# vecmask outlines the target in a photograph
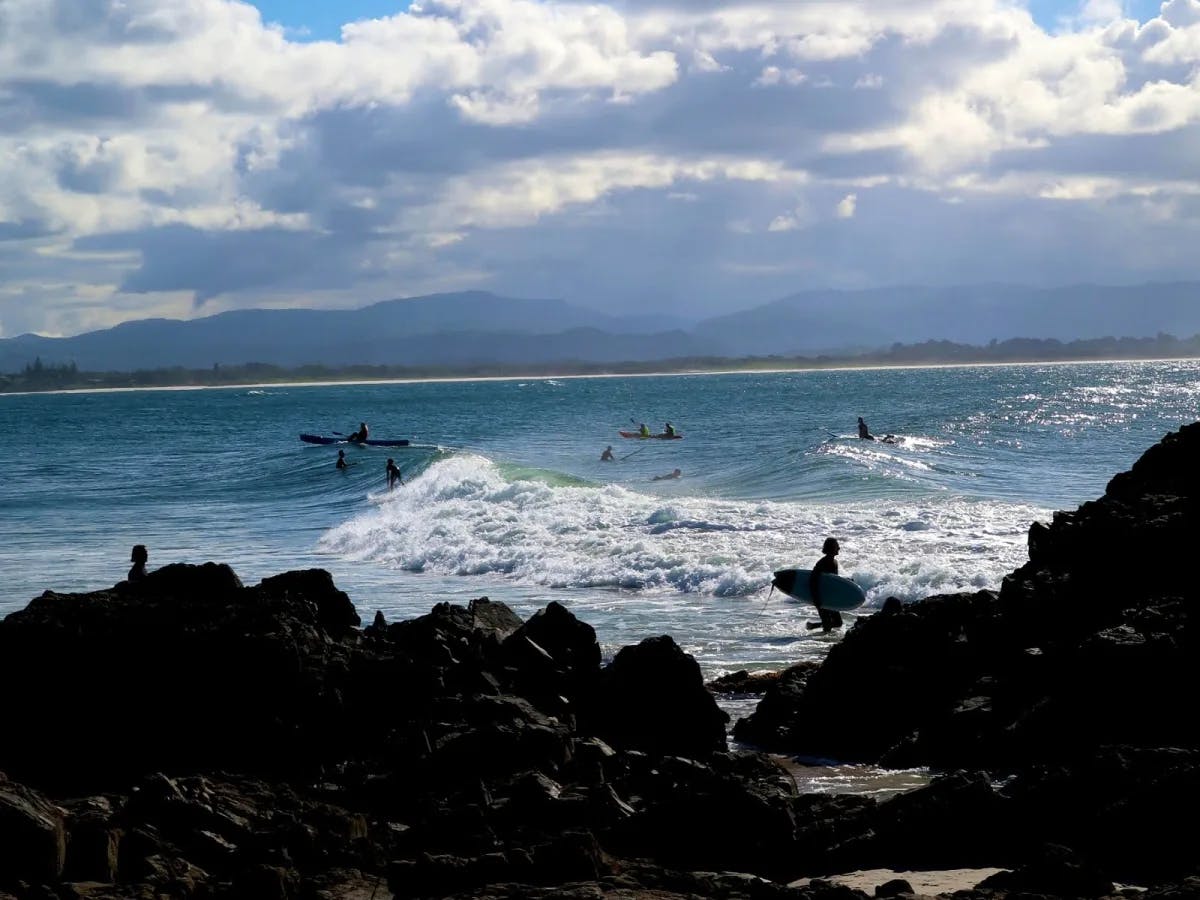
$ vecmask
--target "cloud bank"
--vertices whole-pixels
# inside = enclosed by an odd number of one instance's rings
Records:
[[[1168,0],[1150,22],[1122,19],[1118,4],[1090,2],[1053,34],[1009,0],[832,0],[820,4],[631,0],[586,4],[524,0],[425,0],[391,17],[347,24],[338,42],[296,42],[237,0],[0,0],[0,337],[28,331],[62,335],[151,315],[182,317],[245,306],[357,306],[378,299],[466,287],[611,308],[704,316],[812,287],[1010,281],[1049,283],[1200,279],[1200,0]]]

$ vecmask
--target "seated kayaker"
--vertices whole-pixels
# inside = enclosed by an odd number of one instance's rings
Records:
[[[648,427],[645,423],[641,423],[639,427],[639,436],[644,437],[650,437],[650,432]]]
[[[351,442],[365,442],[368,438],[369,430],[367,424],[364,422],[360,422],[359,430],[352,433],[348,439]]]
[[[664,432],[667,436],[671,437],[675,436],[676,432],[674,426],[669,422],[665,422]]]

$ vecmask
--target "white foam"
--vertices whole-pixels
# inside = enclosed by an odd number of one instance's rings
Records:
[[[505,478],[497,466],[481,456],[466,453],[436,462],[404,486],[380,497],[371,508],[321,536],[320,549],[349,559],[370,561],[395,569],[446,576],[500,576],[525,585],[638,592],[645,597],[678,595],[715,598],[764,597],[775,568],[812,566],[825,535],[838,535],[842,545],[842,571],[867,588],[870,607],[893,594],[907,601],[939,592],[997,587],[1002,577],[1025,560],[1025,539],[1030,522],[1045,515],[1045,510],[1014,504],[965,500],[947,496],[838,505],[719,500],[682,496],[664,499],[617,486],[564,486],[524,477]]]

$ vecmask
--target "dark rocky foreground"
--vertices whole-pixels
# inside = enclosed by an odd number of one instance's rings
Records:
[[[1200,857],[1191,823],[1200,804],[1196,591],[1191,567],[1200,532],[1200,424],[1170,435],[1110,484],[1105,497],[1030,531],[1030,562],[1007,579],[999,592],[937,597],[860,621],[822,664],[783,672],[736,734],[765,749],[895,765],[927,765],[943,773],[928,787],[889,800],[798,794],[791,777],[766,754],[728,750],[724,719],[691,659],[667,636],[648,639],[603,665],[593,630],[554,602],[525,622],[500,603],[441,604],[416,621],[361,627],[355,608],[324,571],[290,572],[246,588],[226,566],[166,566],[141,583],[80,595],[45,594],[0,624],[0,898],[368,898],[374,897],[617,898],[861,898],[867,895],[817,879],[801,889],[786,882],[855,869],[996,866],[1011,869],[959,897],[1116,897],[1115,881],[1149,886],[1145,899],[1200,896]]]

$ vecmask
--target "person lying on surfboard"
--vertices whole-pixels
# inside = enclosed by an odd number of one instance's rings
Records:
[[[676,468],[671,473],[655,476],[650,480],[655,481],[666,480],[680,478],[682,473],[680,469]]]
[[[824,541],[822,549],[823,555],[813,568],[809,577],[809,590],[812,596],[812,601],[820,617],[820,623],[808,623],[807,627],[812,630],[820,626],[826,634],[833,629],[842,627],[843,623],[840,613],[835,610],[826,610],[820,604],[820,577],[822,573],[838,575],[838,566],[836,557],[840,550],[839,542],[834,538],[830,537]],[[863,427],[861,418],[859,427]]]

